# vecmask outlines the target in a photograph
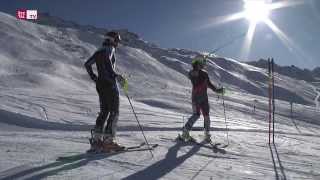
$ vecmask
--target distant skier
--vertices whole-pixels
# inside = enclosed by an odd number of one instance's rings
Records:
[[[118,45],[121,40],[119,33],[113,31],[106,33],[105,40],[103,46],[92,55],[86,62],[85,67],[92,80],[96,83],[96,89],[98,93],[99,97],[100,107],[100,111],[98,116],[96,120],[96,124],[94,130],[93,136],[90,140],[91,148],[92,151],[103,151],[123,149],[124,147],[116,143],[114,138],[115,138],[117,124],[119,113],[119,92],[116,80],[123,83],[124,79],[119,73],[118,75],[115,71],[116,59],[115,55],[115,51]],[[92,65],[96,64],[98,76],[93,72]],[[107,125],[104,124],[107,119]]]
[[[223,93],[223,88],[218,88],[212,84],[212,83],[209,78],[208,73],[203,69],[205,64],[205,60],[203,56],[199,57],[199,56],[192,61],[192,65],[193,69],[188,74],[192,84],[192,104],[193,114],[188,120],[184,126],[183,131],[181,138],[187,141],[191,140],[192,138],[189,133],[195,122],[199,119],[200,115],[200,111],[202,112],[204,119],[204,128],[205,140],[209,142],[211,141],[210,128],[210,122],[209,109],[210,111],[208,100],[207,89],[208,87],[214,91],[215,92],[219,93]]]

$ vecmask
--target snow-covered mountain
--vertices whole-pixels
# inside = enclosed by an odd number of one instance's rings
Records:
[[[65,21],[47,14],[40,14],[41,19],[38,23],[51,26],[36,26],[32,23],[28,22],[17,21],[12,17],[5,15],[1,23],[3,24],[1,31],[2,35],[2,40],[9,43],[5,43],[1,50],[5,58],[14,59],[17,63],[12,63],[8,69],[10,76],[8,76],[1,82],[14,86],[21,83],[12,83],[14,81],[8,81],[9,77],[22,76],[16,78],[26,84],[34,84],[45,83],[51,81],[47,75],[58,72],[50,84],[56,88],[62,82],[57,79],[64,80],[83,86],[83,83],[88,84],[84,80],[86,75],[82,68],[82,64],[101,43],[103,34],[106,30],[89,26],[81,26],[75,23]],[[176,49],[163,49],[142,40],[137,35],[124,30],[120,30],[124,40],[123,45],[119,50],[119,70],[132,76],[131,82],[133,89],[136,89],[138,80],[141,86],[152,86],[149,92],[155,92],[154,89],[160,90],[166,87],[177,93],[183,89],[183,93],[190,86],[188,80],[181,77],[186,76],[192,57],[200,53],[195,51]],[[239,91],[261,96],[267,96],[267,77],[265,69],[257,68],[239,62],[228,58],[217,57],[211,59],[214,63],[208,65],[208,71],[217,84],[223,85],[235,91]],[[276,90],[278,99],[289,101],[293,99],[297,103],[315,105],[313,101],[317,95],[313,90],[311,85],[279,74],[276,80]],[[138,98],[150,97],[152,95],[138,90],[133,90],[137,95]],[[150,81],[150,78],[144,78],[142,83],[139,79],[149,72],[157,81]],[[172,85],[181,87],[167,87],[166,81],[173,80]],[[67,68],[67,72],[61,73],[60,68]],[[29,70],[30,66],[36,69]],[[151,71],[144,71],[147,69]]]
[[[190,99],[191,85],[186,75],[193,57],[201,53],[183,49],[165,49],[145,41],[137,35],[127,30],[118,30],[121,34],[123,41],[117,52],[117,67],[129,80],[129,94],[146,130],[151,142],[159,142],[160,146],[156,154],[156,162],[145,162],[147,155],[141,157],[129,155],[109,160],[115,164],[108,165],[108,171],[103,165],[80,161],[77,169],[58,162],[48,163],[72,147],[72,152],[80,152],[87,148],[88,131],[94,123],[99,106],[94,84],[89,78],[83,64],[100,45],[107,29],[84,26],[45,14],[40,15],[41,20],[36,23],[18,20],[13,16],[0,12],[0,36],[1,40],[0,55],[0,101],[1,151],[0,178],[48,178],[59,179],[64,178],[87,179],[93,177],[115,179],[126,177],[130,179],[148,179],[167,178],[181,179],[190,178],[208,178],[244,179],[248,177],[260,179],[273,179],[273,168],[268,156],[269,150],[264,151],[266,138],[268,102],[267,98],[268,82],[266,69],[253,66],[229,58],[212,56],[207,67],[210,77],[215,84],[226,87],[228,91],[225,98],[230,131],[230,150],[218,150],[218,155],[210,155],[210,149],[200,153],[200,147],[193,148],[182,147],[182,152],[190,151],[180,157],[175,157],[176,145],[170,139],[176,135],[191,111]],[[313,143],[320,139],[317,130],[319,123],[319,86],[281,74],[276,73],[275,86],[277,109],[277,132],[283,135],[279,140],[280,145],[285,147],[282,151],[286,157],[286,170],[290,170],[290,177],[307,178],[311,179],[319,177],[319,145]],[[136,142],[141,139],[128,103],[125,97],[121,95],[120,134],[120,140],[125,143]],[[225,139],[224,116],[222,103],[215,93],[209,92],[212,110],[212,120],[216,139]],[[211,174],[213,166],[208,166],[209,170],[204,171],[196,168],[212,162],[208,158],[216,158],[219,163],[215,174]],[[195,157],[195,162],[185,161],[199,150],[200,156]],[[294,113],[290,114],[290,101],[296,103]],[[169,174],[176,166],[183,171]],[[252,112],[252,104],[256,104],[257,112]],[[166,150],[172,152],[163,159]],[[66,171],[57,167],[66,165]],[[125,172],[116,172],[119,166]],[[41,150],[40,157],[33,153]],[[303,151],[305,146],[310,148],[308,152]],[[302,165],[297,165],[292,161],[299,161]],[[45,167],[58,169],[52,171]],[[292,115],[298,121],[292,121]],[[201,120],[195,126],[201,126]],[[245,162],[249,167],[242,167]],[[97,170],[90,173],[90,168]],[[303,169],[304,164],[310,168]],[[69,176],[68,169],[73,171]],[[114,173],[111,177],[105,174]],[[105,162],[98,158],[97,162]],[[286,134],[293,131],[298,133]],[[302,156],[290,157],[297,154]],[[291,147],[298,147],[293,151]],[[250,139],[252,143],[246,143]],[[241,160],[235,163],[235,159]],[[225,163],[226,159],[230,164]]]
[[[255,68],[228,58],[218,57],[212,57],[211,60],[215,64],[209,64],[208,69],[209,72],[215,80],[216,84],[224,85],[234,90],[261,96],[267,96],[267,86],[268,80],[266,72],[266,66],[258,66],[255,64],[251,64],[260,68]],[[167,67],[181,73],[182,75],[186,76],[187,72],[190,67],[189,65],[193,57],[200,54],[200,52],[182,49],[164,49],[144,41],[137,35],[126,30],[119,30],[124,38],[123,44],[127,46],[143,50],[151,56]],[[309,84],[304,82],[299,82],[296,80],[304,80],[307,78],[311,80],[307,82],[315,82],[314,76],[309,75],[305,70],[301,73],[300,69],[286,73],[282,73],[284,71],[288,72],[277,66],[275,71],[279,73],[279,84],[276,79],[276,85],[277,99],[310,105],[315,105],[314,100],[317,95],[317,93],[313,91],[313,87]],[[106,30],[99,28],[95,28],[91,26],[81,26],[72,22],[67,22],[59,18],[50,16],[49,14],[44,14],[40,16],[45,18],[37,23],[53,26],[73,28],[84,31],[90,31],[96,34],[103,34]],[[281,84],[285,78],[286,84]],[[92,40],[88,42],[92,44]]]
[[[300,69],[300,68],[293,65],[291,66],[280,66],[276,64],[275,65],[275,71],[279,73],[280,74],[288,76],[292,78],[300,80],[304,80],[308,82],[316,82],[320,77],[320,67],[317,67],[312,70],[304,69]],[[267,68],[268,64],[267,60],[261,59],[258,61],[247,62],[248,64],[253,65],[257,67],[263,68]]]

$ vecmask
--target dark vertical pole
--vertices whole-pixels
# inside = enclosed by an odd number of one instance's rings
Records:
[[[268,59],[268,75],[269,79],[268,82],[268,86],[269,102],[269,138],[268,140],[270,141],[268,141],[270,145],[271,133],[271,67],[270,62],[271,64],[269,57]]]
[[[275,112],[275,96],[274,81],[274,60],[272,57],[271,63],[272,79],[272,106],[273,104],[272,109],[272,117],[273,129],[272,127],[273,133],[272,131],[273,135],[273,144],[274,142],[274,128]]]

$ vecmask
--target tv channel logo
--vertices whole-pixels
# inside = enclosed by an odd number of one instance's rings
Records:
[[[31,10],[19,9],[16,11],[16,15],[17,19],[30,20],[37,20],[38,18],[38,14],[37,10]]]

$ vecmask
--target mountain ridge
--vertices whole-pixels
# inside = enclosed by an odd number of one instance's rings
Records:
[[[293,65],[289,66],[283,66],[277,65],[276,62],[274,68],[277,73],[284,75],[300,80],[304,80],[310,82],[320,81],[320,67],[316,67],[312,70],[310,70],[306,68],[302,69],[298,67]],[[245,62],[245,63],[261,68],[267,69],[268,65],[268,64],[267,60],[263,59],[261,59],[257,61]]]

